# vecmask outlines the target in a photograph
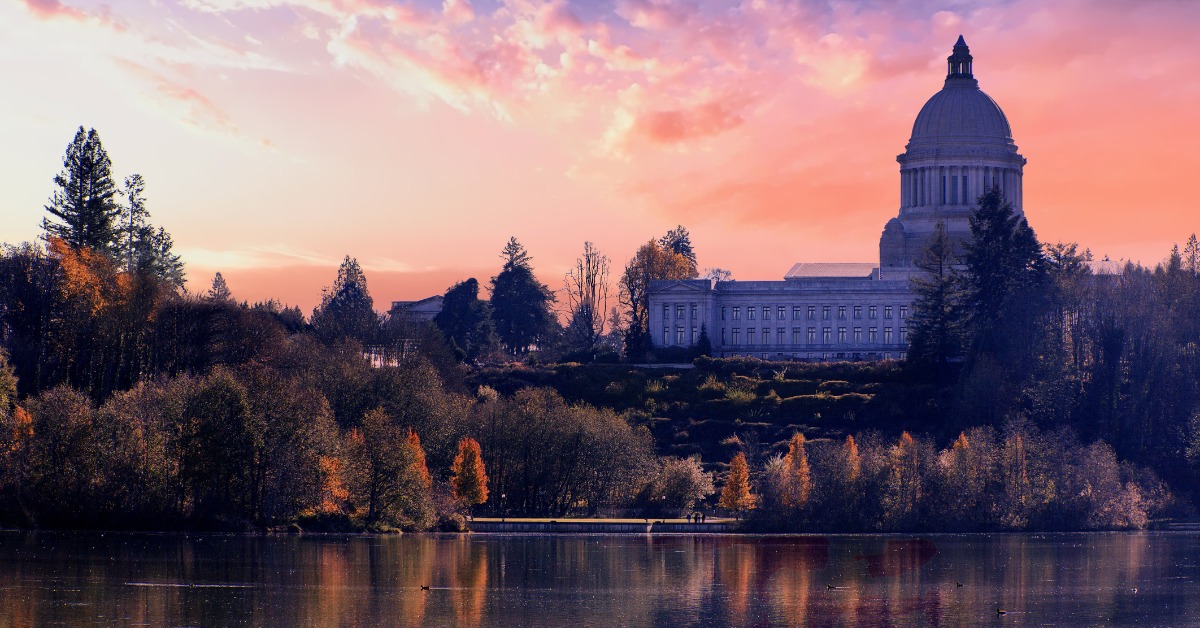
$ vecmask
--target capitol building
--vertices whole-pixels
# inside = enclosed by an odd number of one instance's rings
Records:
[[[996,102],[981,90],[974,76],[969,48],[960,35],[948,60],[948,71],[942,89],[929,98],[916,117],[905,152],[896,158],[900,165],[899,211],[882,229],[878,263],[796,263],[777,281],[668,280],[651,282],[649,294],[649,329],[655,347],[692,346],[699,340],[701,328],[706,329],[716,357],[749,356],[775,360],[863,360],[903,358],[908,344],[907,322],[915,297],[909,281],[919,271],[915,266],[939,221],[959,247],[970,238],[969,219],[976,199],[986,189],[997,185],[1018,214],[1022,214],[1022,176],[1026,161],[1017,150],[1007,118]]]

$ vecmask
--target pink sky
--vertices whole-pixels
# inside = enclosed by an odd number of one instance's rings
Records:
[[[1043,241],[1075,241],[1099,254],[1154,263],[1200,227],[1192,177],[1200,170],[1200,42],[1200,3],[1167,1],[837,2],[622,0],[613,1],[165,0],[108,4],[78,0],[21,0],[0,5],[0,67],[5,78],[0,108],[0,241],[35,239],[65,147],[80,124],[98,129],[119,176],[143,174],[154,220],[169,229],[188,265],[189,289],[203,291],[219,269],[239,300],[275,297],[310,310],[346,253],[363,263],[377,307],[440,292],[471,275],[484,282],[498,270],[498,253],[511,234],[527,245],[541,278],[555,288],[586,239],[612,257],[615,276],[640,243],[681,223],[689,228],[702,266],[727,268],[739,279],[778,279],[796,261],[875,261],[882,225],[898,211],[898,164],[918,109],[941,86],[950,47],[961,32],[971,47],[980,86],[1004,108],[1027,159],[1025,213]]]

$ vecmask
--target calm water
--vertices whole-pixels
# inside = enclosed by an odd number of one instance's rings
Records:
[[[512,536],[294,537],[278,538],[0,532],[0,626],[59,625],[380,625],[621,626],[808,625],[812,626],[1147,625],[1200,625],[1200,538],[1194,533],[780,537],[706,536]]]

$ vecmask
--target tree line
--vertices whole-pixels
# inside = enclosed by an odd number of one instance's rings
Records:
[[[44,241],[4,247],[0,267],[0,521],[23,525],[146,527],[278,526],[296,522],[335,529],[450,526],[463,513],[546,515],[625,513],[660,517],[710,505],[750,514],[751,524],[788,529],[1024,529],[1139,526],[1173,501],[1149,467],[1179,491],[1200,478],[1200,249],[1194,236],[1154,270],[1128,264],[1118,275],[1093,275],[1075,245],[1044,246],[996,189],[983,194],[971,221],[972,239],[959,250],[940,227],[922,259],[913,314],[909,368],[934,386],[922,409],[959,437],[940,450],[930,437],[863,433],[846,442],[796,439],[774,459],[748,446],[728,464],[663,455],[651,434],[653,408],[615,410],[570,400],[548,387],[519,387],[506,393],[467,383],[474,366],[494,360],[643,360],[651,350],[647,289],[652,280],[696,278],[699,274],[689,233],[681,226],[642,244],[612,286],[610,260],[588,242],[557,293],[536,279],[528,251],[512,237],[485,301],[473,277],[450,287],[433,325],[411,320],[402,312],[376,313],[363,268],[348,255],[310,316],[276,301],[238,303],[219,272],[206,293],[183,291],[184,268],[163,228],[150,226],[143,180],[133,175],[118,189],[98,134],[80,129],[68,148],[47,209]]]

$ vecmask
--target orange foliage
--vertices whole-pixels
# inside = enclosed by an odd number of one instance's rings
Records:
[[[722,508],[736,512],[752,509],[756,506],[756,497],[751,493],[749,481],[749,469],[744,453],[739,452],[730,462],[729,473],[722,491],[718,505]]]
[[[784,504],[790,506],[803,506],[808,500],[812,485],[809,466],[805,450],[806,439],[803,434],[796,432],[789,443],[789,450],[784,459],[788,475],[788,488],[785,492],[783,498]]]
[[[432,478],[427,466],[425,453],[418,435],[413,429],[409,428],[407,439],[407,444],[413,454],[413,458],[410,464],[413,473],[420,483],[424,490],[429,491],[432,485]],[[486,487],[486,478],[484,481]]]
[[[463,438],[458,445],[458,451],[453,463],[451,482],[455,495],[470,505],[481,504],[487,501],[488,496],[487,477],[481,455],[480,443],[471,438]]]
[[[324,477],[324,482],[322,488],[322,501],[318,508],[319,512],[323,514],[332,514],[341,512],[345,503],[349,502],[350,492],[346,485],[343,475],[345,466],[340,458],[326,456],[321,456],[319,460],[319,467]]]

